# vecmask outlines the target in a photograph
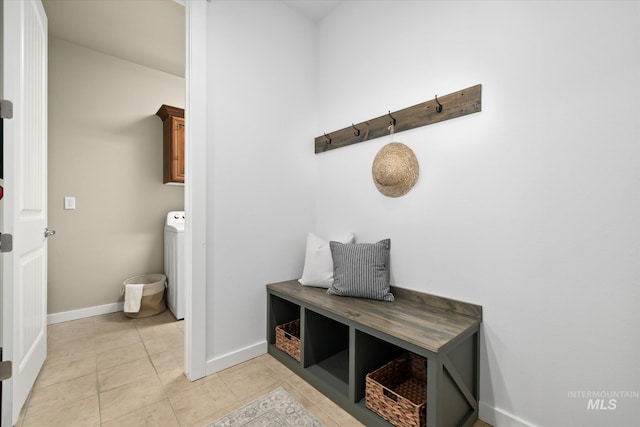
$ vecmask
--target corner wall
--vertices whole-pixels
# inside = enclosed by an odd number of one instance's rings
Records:
[[[640,196],[640,113],[640,2],[374,1],[345,2],[319,24],[317,60],[319,107],[315,136],[449,93],[480,83],[483,87],[482,112],[394,135],[393,139],[411,146],[421,164],[418,184],[402,199],[385,198],[377,191],[370,176],[373,158],[390,136],[317,155],[316,219],[318,232],[352,229],[361,243],[391,237],[392,280],[396,285],[476,303],[484,306],[480,384],[481,418],[497,426],[626,426],[640,418],[640,398],[618,398],[615,410],[588,408],[589,399],[579,392],[638,391],[640,350],[638,302],[640,298]]]
[[[56,235],[48,240],[49,266],[48,313],[57,314],[107,305],[112,308],[120,299],[120,287],[123,280],[136,274],[163,272],[163,230],[166,213],[171,210],[183,210],[183,187],[162,185],[162,121],[154,114],[163,103],[183,108],[185,87],[184,79],[119,59],[55,38],[49,38],[49,228],[57,230]],[[77,210],[63,210],[63,196],[76,196]],[[92,315],[86,309],[82,315]]]
[[[208,113],[207,174],[207,373],[212,373],[265,352],[266,284],[301,277],[306,236],[315,222],[315,160],[312,144],[315,121],[315,27],[281,1],[254,1],[215,1],[208,3],[207,76]]]

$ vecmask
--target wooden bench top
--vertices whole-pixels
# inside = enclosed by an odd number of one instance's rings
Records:
[[[391,288],[396,300],[389,302],[358,298],[328,295],[326,289],[299,285],[296,279],[267,285],[269,291],[284,298],[289,297],[311,307],[317,307],[339,316],[436,353],[440,350],[477,330],[482,319],[482,310],[481,306],[396,287]]]

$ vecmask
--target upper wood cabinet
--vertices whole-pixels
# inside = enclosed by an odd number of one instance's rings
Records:
[[[170,106],[163,104],[155,114],[163,120],[163,143],[164,147],[163,152],[164,159],[163,174],[163,183],[184,183],[185,167],[185,153],[184,134],[185,130],[184,117],[184,109]]]

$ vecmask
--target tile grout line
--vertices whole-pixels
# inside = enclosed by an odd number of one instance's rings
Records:
[[[144,337],[141,335],[137,324],[135,324],[136,330],[143,344],[146,353],[157,377],[162,389],[163,394],[169,405],[175,418],[177,423],[180,425],[180,422],[172,402],[166,390],[161,378],[160,379],[160,374],[156,365],[154,364],[145,341]]]
[[[168,400],[168,398],[158,374],[157,370],[149,353],[144,338],[141,334],[139,330],[137,322],[134,321],[138,319],[132,319],[136,333],[140,339],[145,351],[146,358],[149,362],[154,370],[154,373],[159,381],[162,388],[162,392],[164,397]],[[121,414],[115,418],[108,420],[109,423],[120,418],[125,417],[132,414],[141,409],[157,404],[159,402],[152,402],[140,408],[137,408],[126,414]],[[108,421],[103,422],[102,419],[102,413],[100,413],[100,426]],[[107,390],[103,390],[105,392],[111,391],[124,386],[120,386]],[[99,381],[98,383],[98,394],[99,398],[102,393],[99,388]],[[96,358],[96,365],[97,363],[97,356]],[[97,377],[97,370],[96,375]]]
[[[93,366],[93,372],[88,374],[94,374],[93,390],[98,400],[98,419],[95,426],[101,427],[111,423],[119,419],[126,419],[136,412],[152,406],[157,405],[161,402],[165,412],[165,420],[169,421],[169,408],[174,418],[176,425],[183,427],[190,426],[192,422],[187,419],[181,420],[178,416],[176,404],[169,395],[168,391],[174,383],[173,379],[174,375],[168,376],[166,387],[163,381],[159,371],[166,372],[164,368],[175,370],[177,364],[176,361],[178,349],[173,342],[164,342],[165,332],[169,335],[173,337],[173,328],[167,328],[162,325],[172,323],[175,328],[184,336],[184,332],[177,323],[168,317],[159,318],[157,322],[151,321],[138,321],[138,319],[133,319],[129,322],[125,321],[121,323],[105,324],[102,323],[102,316],[94,316],[91,322],[87,327],[87,331],[92,333],[91,337],[93,341],[93,345],[91,353],[94,357]],[[107,421],[103,420],[104,403],[102,397],[104,393],[100,391],[100,382],[98,373],[100,368],[98,355],[99,355],[97,342],[99,330],[103,334],[111,332],[116,332],[113,339],[117,340],[117,332],[125,331],[125,325],[127,330],[135,328],[137,337],[141,342],[143,346],[146,359],[151,364],[154,374],[161,387],[161,400],[153,402],[124,414],[120,414],[116,417]],[[280,378],[274,383],[271,388],[275,388],[286,385],[304,397],[305,395],[306,386],[304,381],[300,382],[295,381],[295,378],[301,379],[294,375],[290,377],[281,374],[275,365],[270,364],[272,359],[263,359],[257,360],[258,366],[254,366],[254,369],[262,369],[269,373],[269,377]],[[318,405],[324,401],[315,398],[309,402],[318,412],[326,417],[327,423],[332,423],[337,426],[351,424],[347,421],[343,420],[343,424],[326,411],[331,409],[331,407],[326,407],[322,410]],[[244,391],[234,389],[234,384],[233,377],[226,378],[224,375],[219,377],[226,388],[231,392],[235,399],[238,408],[244,405],[238,396],[246,394]],[[31,392],[27,401],[25,415],[26,415],[34,402]],[[110,343],[107,339],[105,348],[116,345],[116,341]],[[206,426],[206,416],[201,419],[197,421],[195,425],[200,421]],[[159,355],[165,351],[168,352],[175,351],[176,354]],[[77,330],[70,329],[70,335],[72,336],[77,333]],[[16,426],[23,426],[24,416]],[[143,329],[151,328],[148,333],[144,333]],[[155,349],[154,355],[150,354],[150,349]],[[252,394],[245,399],[252,400]],[[64,339],[66,336],[61,334],[60,338]],[[155,326],[160,326],[160,329],[155,330]],[[167,349],[159,351],[156,350],[165,348]],[[157,360],[157,366],[153,361]],[[181,368],[185,367],[182,359],[183,364]],[[166,407],[166,402],[170,406]],[[64,381],[73,381],[73,379]],[[144,338],[146,335],[148,339]]]
[[[93,345],[93,349],[95,360],[95,380],[94,387],[95,385],[96,394],[98,402],[98,418],[99,426],[102,427],[102,407],[101,403],[99,386],[98,371],[98,355],[96,343],[96,327],[95,325],[96,319],[95,315],[92,319],[92,331]]]

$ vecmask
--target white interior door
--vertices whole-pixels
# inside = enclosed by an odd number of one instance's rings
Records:
[[[13,251],[3,254],[2,287],[2,329],[3,359],[13,361],[12,379],[2,382],[2,427],[14,424],[46,357],[46,337],[47,248],[45,233],[47,222],[47,20],[41,0],[3,0],[3,68],[2,73],[4,98],[13,102],[13,119],[3,120],[4,176],[3,221],[0,232],[13,234]]]

